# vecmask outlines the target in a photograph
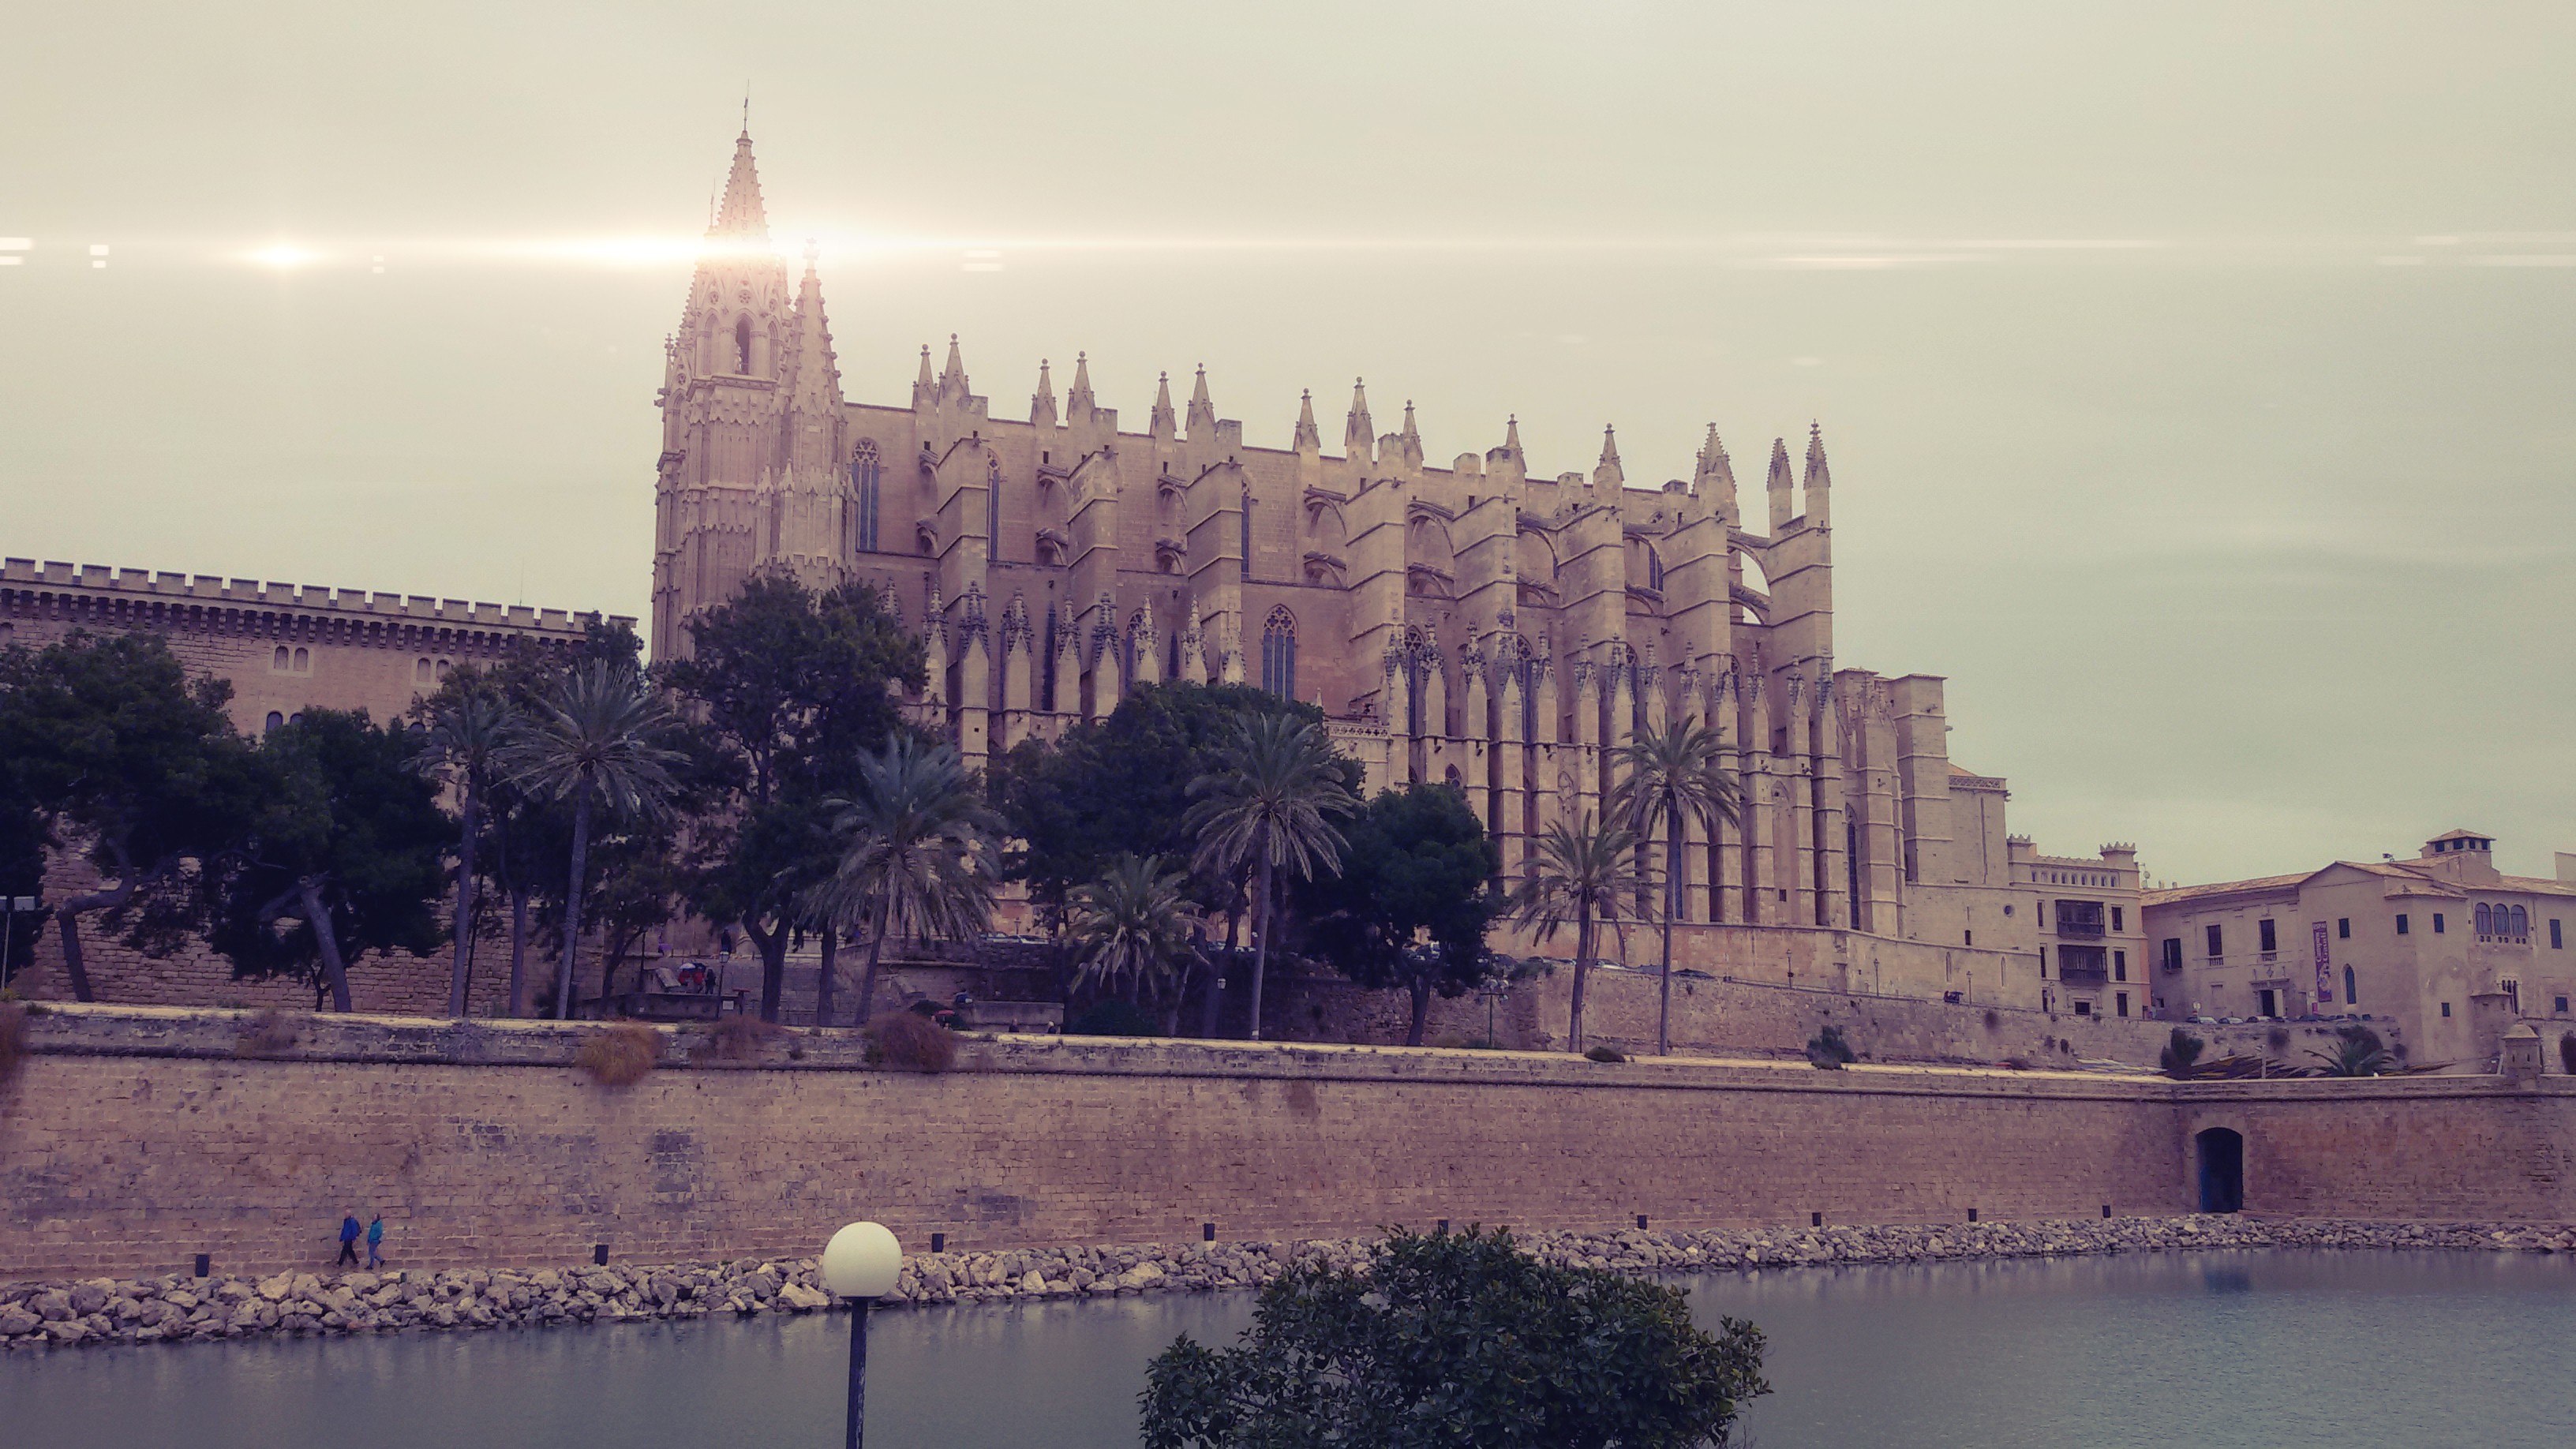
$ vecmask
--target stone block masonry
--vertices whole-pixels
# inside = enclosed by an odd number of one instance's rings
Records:
[[[2385,1217],[2566,1219],[2576,1084],[2475,1078],[2197,1085],[2067,1074],[1679,1061],[1608,1064],[1543,1054],[1024,1038],[969,1040],[955,1072],[936,1076],[864,1069],[847,1034],[789,1035],[751,1062],[697,1062],[694,1038],[673,1033],[667,1065],[628,1088],[601,1088],[568,1064],[587,1027],[315,1018],[277,1058],[238,1058],[242,1014],[59,1007],[28,1024],[32,1054],[0,1094],[0,1280],[171,1274],[207,1252],[226,1273],[327,1266],[342,1213],[383,1211],[396,1261],[411,1268],[586,1262],[595,1243],[630,1263],[802,1255],[844,1221],[871,1216],[917,1244],[942,1231],[954,1250],[1190,1241],[1208,1221],[1228,1240],[1345,1237],[1441,1219],[1550,1230],[1723,1227],[1964,1221],[2175,1214],[2191,1207],[2189,1125],[2205,1119],[2245,1131],[2249,1207],[2323,1217],[2362,1191]]]

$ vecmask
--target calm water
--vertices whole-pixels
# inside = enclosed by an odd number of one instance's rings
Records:
[[[1770,1336],[1774,1388],[1747,1420],[1757,1449],[1868,1445],[2056,1449],[2072,1446],[2329,1446],[2340,1449],[2564,1445],[2576,1416],[2576,1265],[2564,1258],[2472,1253],[2403,1255],[2287,1252],[2148,1256],[1913,1268],[1811,1270],[1684,1280],[1702,1317],[1753,1317]],[[59,1445],[344,1446],[384,1449],[509,1445],[668,1449],[838,1444],[846,1320],[798,1319],[108,1349],[0,1356],[0,1443],[14,1449]],[[1042,1445],[1055,1449],[1128,1449],[1144,1361],[1179,1333],[1228,1340],[1249,1321],[1249,1295],[1218,1295],[881,1313],[871,1339],[871,1442],[883,1449]]]

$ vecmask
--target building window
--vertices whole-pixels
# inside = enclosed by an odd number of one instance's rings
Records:
[[[2432,915],[2434,934],[2444,934],[2446,929],[2446,918],[2444,913],[2437,912]]]
[[[1963,946],[1973,946],[1973,929],[1963,931]],[[2041,976],[2045,978],[2045,957],[2044,950],[2041,959]],[[1782,896],[1785,897],[1785,892],[1781,892]]]
[[[1296,696],[1296,641],[1294,619],[1283,606],[1272,610],[1265,625],[1262,643],[1262,689],[1292,701]]]
[[[2223,956],[2223,946],[2222,927],[2217,924],[2211,924],[2205,929],[2207,955],[2214,959]]]
[[[2114,933],[2120,933],[2125,931],[2123,907],[2114,904],[2111,908],[2111,928]]]
[[[2569,998],[2562,995],[2554,998],[2554,1014],[2565,1015],[2569,1013]]]
[[[2337,935],[2339,939],[2350,939],[2350,923],[2349,918],[2337,918]]]
[[[2166,971],[2179,971],[2182,967],[2183,950],[2181,938],[2165,938],[2162,944],[2163,961]]]
[[[432,672],[431,661],[427,658],[420,658],[415,661],[414,679],[416,684],[427,684],[431,682]]]
[[[2344,1003],[2349,1006],[2357,1003],[2356,979],[2354,968],[2347,964],[2343,969],[2343,983]]]
[[[2440,1003],[2440,1015],[2444,1018],[2448,1018],[2452,1016],[2451,1003],[2447,1002]]]
[[[2115,993],[2115,1009],[2118,1016],[2124,1018],[2130,1016],[2128,992]]]
[[[264,726],[264,733],[276,730],[286,722],[281,712],[271,711],[266,716]]]
[[[752,331],[750,319],[745,316],[738,319],[735,334],[737,374],[748,376],[752,374]]]
[[[2525,907],[2518,905],[2510,907],[2511,918],[2509,934],[2517,939],[2528,936],[2528,915]]]
[[[2114,979],[2123,982],[2127,981],[2125,950],[2114,950],[2113,957]]]
[[[2074,1014],[2080,1017],[2089,1017],[2091,1013],[2092,1002],[2080,1000],[2074,1003],[2073,1008]]]
[[[1253,499],[1247,490],[1242,499],[1240,527],[1241,531],[1241,560],[1242,576],[1248,580],[1253,556],[1252,532],[1253,528]]]
[[[2474,910],[2475,929],[2479,935],[2500,934],[2500,930],[2493,919],[2490,907],[2484,903],[2478,903]]]
[[[987,520],[988,559],[996,558],[1000,533],[1001,501],[1001,478],[998,459],[989,459],[988,464],[987,493]]]
[[[278,671],[286,671],[290,669],[290,652],[286,646],[278,646],[274,651],[272,662],[272,669]]]
[[[2398,913],[2395,919],[2396,934],[2403,936],[2409,934],[2409,916],[2404,913]]]
[[[2561,919],[2552,917],[2549,922],[2549,932],[2550,944],[2553,949],[2563,949],[2563,941]]]
[[[881,468],[878,448],[874,440],[862,440],[858,445],[851,467],[853,486],[857,501],[857,549],[863,552],[877,552],[879,541]]]
[[[2258,949],[2264,952],[2273,952],[2277,950],[2275,922],[2268,918],[2258,921]]]

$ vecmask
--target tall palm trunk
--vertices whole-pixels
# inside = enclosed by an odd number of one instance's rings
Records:
[[[819,1028],[828,1027],[831,1023],[839,928],[828,923],[822,928],[816,994],[815,1026]]]
[[[779,1014],[789,936],[789,929],[784,925],[773,931],[763,930],[753,917],[747,917],[742,922],[745,933],[762,962],[760,1016],[764,1022],[775,1023]]]
[[[475,865],[479,804],[470,775],[465,784],[463,803],[463,824],[454,929],[454,953],[448,1014],[453,1019],[467,1015],[468,976],[476,880]]]
[[[1658,1037],[1658,1055],[1670,1055],[1670,1020],[1673,934],[1680,886],[1681,837],[1682,833],[1680,816],[1675,814],[1668,825],[1667,877],[1663,912]]]
[[[1202,1036],[1209,1040],[1219,1036],[1224,974],[1232,967],[1241,921],[1240,910],[1227,911],[1227,928],[1225,952],[1221,965],[1212,962],[1208,975],[1202,1011]]]
[[[525,967],[529,934],[529,889],[523,885],[513,885],[510,891],[512,907],[511,948],[508,1013],[513,1019],[524,1017],[526,1013],[526,990]]]
[[[854,1014],[854,1025],[863,1027],[869,1023],[875,994],[875,988],[886,932],[886,912],[881,903],[874,916],[867,958],[858,991],[858,999]]]
[[[583,888],[591,819],[592,801],[589,782],[586,776],[575,791],[574,819],[571,846],[569,888],[566,901],[564,946],[559,964],[556,1006],[557,1020],[570,1020],[571,999],[577,975],[577,961]]]
[[[352,1004],[346,970],[328,908],[322,898],[320,877],[307,876],[299,882],[299,892],[308,923],[315,933],[334,1010],[341,1013],[351,1012]]]
[[[1569,1020],[1569,1049],[1578,1053],[1583,1050],[1582,1023],[1585,989],[1593,948],[1593,931],[1591,907],[1588,898],[1578,907],[1577,954],[1571,993]]]
[[[1274,910],[1271,898],[1273,866],[1265,840],[1257,873],[1258,879],[1255,962],[1251,990],[1249,1040],[1261,1040],[1261,1022],[1267,951],[1270,943]]]

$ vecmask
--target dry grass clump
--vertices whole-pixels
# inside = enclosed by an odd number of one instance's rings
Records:
[[[234,1049],[236,1057],[263,1058],[281,1055],[296,1044],[300,1029],[296,1018],[272,1006],[257,1012],[244,1023]]]
[[[953,1032],[919,1015],[905,1010],[877,1018],[863,1029],[869,1063],[931,1073],[945,1072],[954,1065],[957,1044]]]
[[[784,1028],[752,1016],[736,1014],[720,1018],[710,1031],[705,1042],[692,1051],[693,1059],[744,1061],[756,1057],[769,1042],[784,1034]]]
[[[662,1035],[650,1027],[624,1023],[590,1033],[576,1052],[573,1064],[602,1086],[625,1086],[640,1080],[656,1067],[662,1051]]]

